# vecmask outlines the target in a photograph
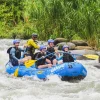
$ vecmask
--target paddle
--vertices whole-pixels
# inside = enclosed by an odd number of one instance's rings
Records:
[[[20,64],[18,64],[18,68],[15,70],[14,75],[16,78],[18,76],[18,72],[19,70]]]
[[[79,56],[83,56],[89,59],[91,59],[95,60],[99,58],[99,56],[98,55],[90,54],[80,55],[82,54],[73,54],[71,55]]]
[[[53,53],[55,52],[51,53],[47,55],[36,60],[30,60],[26,61],[24,65],[27,67],[25,68],[28,68],[35,64],[35,62],[47,57],[53,54],[55,54]]]
[[[94,59],[95,60],[99,58],[99,56],[97,55],[88,54],[86,55],[82,55],[90,59]]]
[[[33,65],[34,65],[34,63],[38,60],[29,60],[24,63],[24,64],[26,67],[27,68],[28,68]]]

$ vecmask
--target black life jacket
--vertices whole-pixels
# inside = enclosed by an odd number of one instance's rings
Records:
[[[11,46],[9,49],[8,47],[7,53],[10,54],[10,50],[13,48]]]
[[[15,57],[19,59],[21,58],[21,50],[19,48],[18,48],[12,47],[8,48],[7,52],[9,55],[10,60],[12,57],[11,53],[10,55],[10,50],[13,48],[15,49]]]
[[[74,62],[74,59],[71,54],[70,54],[66,52],[64,52],[63,55],[63,62]]]
[[[38,59],[42,57],[42,56],[46,56],[47,55],[40,53],[42,52],[39,52],[34,55],[35,59],[39,61],[36,61],[36,65],[39,66],[40,65],[44,65],[46,61],[46,58],[43,58],[39,60]]]
[[[47,58],[50,59],[54,58],[55,60],[56,56],[54,54],[50,55],[49,56],[50,53],[54,53],[55,51],[53,47],[48,47],[47,50],[47,55],[49,55]]]
[[[49,47],[48,46],[47,51],[51,53],[55,52],[54,48],[53,47]]]

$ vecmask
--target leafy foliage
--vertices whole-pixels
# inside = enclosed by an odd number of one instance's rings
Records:
[[[76,36],[80,37],[80,38],[85,40],[88,41],[89,45],[90,45],[94,46],[98,44],[99,39],[100,35],[99,36],[100,30],[100,0],[0,0],[0,37],[3,38],[13,38],[18,37],[26,39],[30,38],[31,34],[34,32],[38,33],[40,41],[41,40],[46,40],[49,38],[53,38],[62,37],[66,38],[70,41]],[[93,41],[94,39],[94,43]]]

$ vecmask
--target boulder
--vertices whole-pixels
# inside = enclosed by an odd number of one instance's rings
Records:
[[[74,43],[68,42],[67,41],[67,45],[68,45],[70,50],[74,50],[76,46],[75,45]]]
[[[88,46],[87,42],[86,42],[82,40],[72,40],[71,42],[75,44],[77,46]]]
[[[93,66],[99,69],[100,69],[100,63],[96,64]]]
[[[86,46],[77,46],[76,45],[75,50],[84,50],[82,49],[88,50],[92,50],[92,47]]]
[[[63,43],[58,43],[57,46],[58,46],[58,50],[62,50],[63,45],[67,45],[66,42],[61,42]]]
[[[56,38],[54,41],[54,45],[58,45],[56,44],[63,42],[67,42],[68,40],[64,38]]]
[[[69,50],[74,50],[75,48],[75,44],[74,44],[70,42],[66,43],[67,42],[62,42],[57,44],[59,50],[62,50],[62,48],[64,45],[68,45],[69,46]]]

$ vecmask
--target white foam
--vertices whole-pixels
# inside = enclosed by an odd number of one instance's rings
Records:
[[[12,75],[10,76],[5,73],[5,69],[4,65],[5,65],[8,59],[8,56],[6,52],[7,48],[6,47],[10,45],[12,42],[12,40],[8,40],[4,39],[6,40],[0,40],[0,42],[4,42],[4,45],[3,50],[0,50],[0,100],[85,100],[100,100],[100,94],[99,96],[100,90],[100,69],[95,68],[92,64],[97,62],[95,60],[83,61],[78,61],[81,63],[86,67],[87,71],[87,77],[83,80],[77,83],[73,83],[65,82],[61,81],[59,77],[55,75],[49,76],[48,77],[49,80],[45,81],[40,81],[42,80],[37,79],[37,77],[29,77],[17,78],[12,76]],[[0,44],[0,47],[2,47],[2,44]]]

